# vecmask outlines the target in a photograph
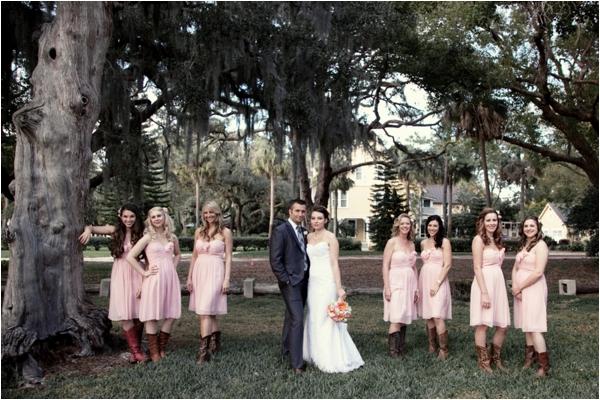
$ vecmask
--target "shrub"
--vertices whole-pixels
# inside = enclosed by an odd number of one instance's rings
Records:
[[[554,249],[554,248],[557,244],[557,242],[552,238],[548,236],[544,236],[543,240],[544,240],[549,248]]]
[[[255,236],[253,237],[233,237],[233,248],[237,249],[241,246],[242,251],[257,250],[267,250],[269,241],[267,237],[261,237]]]
[[[587,244],[586,248],[586,252],[588,256],[598,256],[599,248],[599,234],[596,232],[590,239],[590,240]]]
[[[85,248],[89,246],[93,247],[95,250],[99,250],[103,247],[108,249],[111,241],[111,237],[105,236],[92,236],[87,244]]]
[[[452,238],[450,240],[453,252],[471,252],[471,248],[472,240],[471,238]]]
[[[189,236],[183,236],[178,238],[180,250],[181,251],[193,251],[194,239],[193,237]]]
[[[356,239],[352,238],[344,238],[338,237],[339,246],[340,250],[359,250],[359,252],[362,248],[362,245],[360,241]]]
[[[573,242],[569,247],[569,251],[585,251],[585,243],[581,242]]]
[[[570,243],[569,239],[560,239],[558,243],[560,245],[567,245],[567,247]]]

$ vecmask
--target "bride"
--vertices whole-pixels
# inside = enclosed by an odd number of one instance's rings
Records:
[[[346,293],[342,287],[338,262],[339,245],[335,235],[325,229],[330,215],[325,207],[315,206],[311,214],[310,223],[313,230],[307,237],[307,252],[310,259],[310,274],[308,283],[307,314],[304,327],[303,356],[304,360],[314,364],[322,371],[331,373],[340,372],[348,372],[362,366],[364,362],[359,353],[348,332],[346,323],[335,322],[327,315],[327,306],[339,299],[345,299]]]

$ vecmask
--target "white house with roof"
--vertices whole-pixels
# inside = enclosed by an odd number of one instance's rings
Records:
[[[571,235],[566,223],[567,221],[566,212],[553,203],[547,203],[546,205],[538,217],[539,220],[542,224],[542,230],[545,236],[551,237],[553,239],[557,242],[562,239],[569,239]]]

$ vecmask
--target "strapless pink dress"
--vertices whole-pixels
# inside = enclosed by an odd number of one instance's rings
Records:
[[[139,319],[143,321],[169,319],[178,319],[181,315],[181,287],[179,278],[174,263],[174,245],[172,241],[165,244],[152,240],[145,248],[148,265],[156,264],[159,268],[159,272],[143,279],[142,290],[140,305],[140,315]]]
[[[482,272],[488,292],[491,304],[490,308],[484,309],[481,305],[481,290],[474,276],[471,289],[470,304],[470,326],[485,325],[491,327],[495,326],[500,327],[506,327],[510,325],[510,314],[506,286],[501,267],[504,258],[505,248],[499,250],[490,248],[484,248],[483,255]]]
[[[416,252],[407,253],[402,251],[396,251],[392,254],[389,275],[389,282],[391,293],[391,299],[389,302],[384,299],[384,321],[392,323],[397,323],[410,324],[413,320],[417,319],[417,306],[414,301],[414,295],[418,288],[417,277],[413,269],[416,261]]]
[[[137,292],[142,286],[142,276],[125,260],[132,247],[131,243],[129,242],[124,244],[124,252],[120,257],[115,259],[112,268],[111,275],[110,288],[109,311],[108,316],[110,320],[114,321],[131,320],[139,317],[140,299],[136,297]]]
[[[208,242],[198,238],[195,243],[195,248],[198,255],[194,264],[191,278],[193,285],[193,289],[190,295],[189,309],[199,315],[220,315],[227,314],[227,295],[222,294],[222,286],[224,281],[225,273],[224,259],[225,245],[222,240],[213,240]]]
[[[521,291],[521,301],[514,297],[514,322],[515,328],[520,329],[524,332],[547,332],[547,295],[548,293],[546,280],[544,274],[534,283]],[[523,250],[516,255],[517,271],[515,278],[517,284],[522,284],[535,269],[536,259],[535,253],[531,253]]]
[[[423,261],[423,266],[420,271],[419,278],[419,286],[420,298],[418,304],[419,315],[424,319],[439,318],[446,320],[452,318],[452,314],[451,293],[448,279],[444,279],[435,296],[430,296],[430,289],[435,285],[443,266],[443,250],[439,248],[425,250],[420,254]]]

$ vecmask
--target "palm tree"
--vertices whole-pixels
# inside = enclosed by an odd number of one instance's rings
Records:
[[[461,102],[454,103],[449,109],[446,114],[447,118],[456,122],[459,128],[459,136],[461,133],[465,136],[477,141],[479,145],[479,152],[481,165],[484,177],[486,201],[487,206],[491,207],[492,203],[489,180],[488,168],[485,145],[487,141],[501,137],[503,133],[506,120],[506,106],[502,103],[493,100],[486,103],[481,102],[477,103]]]
[[[256,137],[253,144],[251,160],[252,169],[258,174],[263,174],[267,175],[270,181],[269,210],[269,226],[268,237],[270,238],[274,221],[275,187],[275,177],[286,174],[289,169],[288,162],[283,160],[279,160],[275,151],[274,147],[267,139],[260,137]]]

